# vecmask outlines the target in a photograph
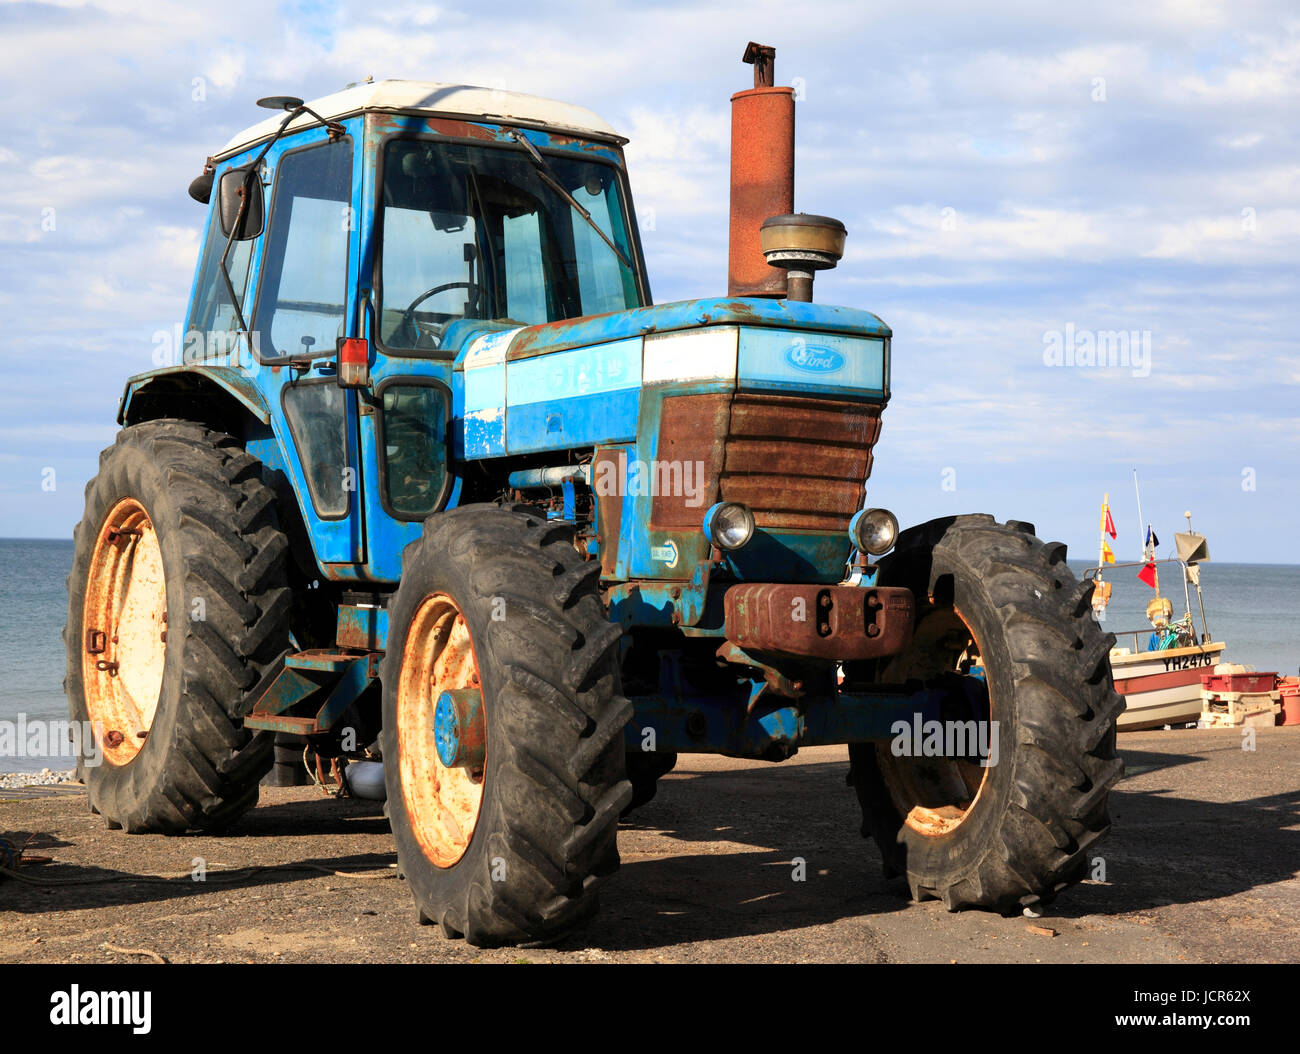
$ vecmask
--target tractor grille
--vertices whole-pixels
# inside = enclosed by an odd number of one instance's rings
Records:
[[[709,487],[706,504],[718,500],[742,502],[751,508],[760,528],[845,531],[851,516],[862,506],[864,485],[871,469],[872,449],[880,430],[880,405],[798,396],[744,393],[732,395],[671,396],[664,400],[659,449],[659,458],[703,462]],[[662,529],[697,527],[703,512],[675,495],[658,495],[653,502],[652,526]]]

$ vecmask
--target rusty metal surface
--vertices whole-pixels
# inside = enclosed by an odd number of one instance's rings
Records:
[[[660,462],[679,465],[702,465],[705,484],[702,500],[696,494],[694,506],[683,487],[656,493],[651,505],[650,526],[652,530],[699,529],[706,509],[715,502],[724,453],[725,438],[728,432],[732,392],[671,396],[663,398],[658,439],[657,458]]]
[[[794,213],[794,169],[795,105],[792,87],[758,87],[732,95],[729,262],[728,267],[728,293],[732,296],[784,297],[786,282],[784,271],[768,265],[760,246],[760,225],[769,217]]]
[[[484,772],[444,766],[437,750],[435,727],[435,700],[447,689],[482,688],[469,626],[453,600],[444,594],[431,594],[420,603],[407,631],[397,685],[397,767],[400,790],[415,840],[430,862],[441,868],[453,867],[466,852],[479,817],[484,791]]]
[[[351,655],[318,650],[289,656],[284,667],[244,719],[244,727],[306,735],[313,735],[330,730],[378,675],[378,653]]]
[[[334,648],[316,648],[294,652],[286,658],[285,665],[290,668],[328,672],[340,672],[349,666],[358,658],[356,654]]]
[[[617,572],[619,541],[622,523],[622,509],[623,501],[622,486],[612,490],[601,488],[596,491],[597,521],[602,575],[611,576]],[[593,479],[609,478],[609,464],[618,465],[620,456],[626,456],[625,448],[597,448],[593,463]]]
[[[733,399],[720,483],[720,500],[742,502],[754,510],[757,526],[843,531],[862,503],[864,485],[872,467],[872,448],[880,432],[880,406],[876,404],[762,394],[737,394]]]
[[[485,762],[487,746],[487,733],[482,691],[477,687],[444,690],[435,703],[434,728],[436,744],[440,759],[445,766],[465,768],[471,771],[482,771]]]
[[[748,651],[777,655],[835,660],[862,660],[898,654],[911,640],[915,600],[907,588],[870,588],[800,584],[743,584],[730,587],[724,597],[726,639]]]
[[[388,614],[386,609],[375,605],[341,604],[338,609],[336,624],[336,642],[339,647],[369,651],[381,651],[386,648],[388,625]]]
[[[525,128],[539,132],[546,137],[547,144],[558,148],[573,147],[592,153],[622,152],[618,149],[630,140],[614,132],[595,129],[562,129],[536,119],[486,114],[461,114],[451,111],[439,116],[427,116],[412,110],[367,110],[364,115],[369,130],[375,135],[385,135],[396,131],[420,133],[425,131],[453,137],[505,141],[507,128]]]
[[[774,85],[774,73],[775,47],[760,44],[750,41],[747,46],[742,56],[742,62],[754,65],[754,87],[769,87]]]
[[[82,678],[88,719],[101,730],[106,763],[121,767],[136,759],[152,726],[162,689],[166,653],[167,593],[161,546],[149,514],[138,500],[124,497],[112,507],[101,524],[88,569],[82,615],[83,637]]]
[[[703,507],[691,507],[683,494],[655,494],[651,514],[651,529],[681,529],[699,527],[705,507],[717,500],[744,502],[754,513],[758,528],[846,532],[851,517],[862,505],[864,485],[872,466],[872,447],[879,435],[881,406],[871,403],[771,394],[724,393],[672,396],[664,398],[657,457],[666,461],[702,463],[708,485]]]

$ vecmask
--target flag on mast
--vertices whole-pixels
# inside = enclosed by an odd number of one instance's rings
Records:
[[[1151,525],[1147,524],[1146,535],[1143,550],[1144,567],[1138,572],[1139,579],[1158,592],[1158,577],[1155,560],[1159,541]]]
[[[1104,539],[1102,541],[1102,562],[1105,564],[1112,564],[1116,561],[1114,553]]]
[[[1117,534],[1113,519],[1109,508],[1108,501],[1104,501],[1102,508],[1102,515],[1100,529],[1103,533],[1108,534],[1113,539],[1117,539]]]

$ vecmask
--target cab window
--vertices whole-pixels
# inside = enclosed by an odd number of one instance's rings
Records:
[[[253,326],[262,359],[319,354],[334,354],[337,339],[344,335],[349,233],[352,225],[351,202],[352,143],[346,139],[285,154],[279,163],[266,238],[265,261],[259,286]]]
[[[547,151],[543,170],[520,148],[416,139],[392,139],[385,144],[382,159],[382,208],[377,284],[379,338],[385,348],[435,353],[451,323],[468,318],[535,324],[641,306],[641,300],[617,167],[564,151]],[[579,204],[576,210],[556,188],[557,184]]]
[[[239,322],[221,273],[220,262],[228,241],[222,233],[214,195],[204,247],[202,263],[183,348],[184,361],[201,361],[225,357],[226,353],[235,351],[239,343]],[[233,242],[227,261],[231,281],[242,310],[246,309],[243,300],[248,286],[252,249],[255,239]]]

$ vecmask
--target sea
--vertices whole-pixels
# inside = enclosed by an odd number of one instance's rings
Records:
[[[67,707],[62,687],[66,659],[61,634],[67,611],[65,579],[72,563],[71,541],[0,539],[0,722],[34,722],[67,719]],[[1201,584],[1208,628],[1214,639],[1226,642],[1226,660],[1293,676],[1300,667],[1300,565],[1273,565],[1211,562],[1201,565]],[[1106,577],[1113,585],[1112,599],[1102,626],[1115,633],[1121,646],[1133,647],[1133,630],[1144,643],[1149,630],[1144,611],[1153,591],[1136,577],[1136,568],[1108,569]],[[0,756],[0,773],[72,768],[72,759],[47,753],[30,755],[23,746]],[[1161,592],[1172,600],[1177,618],[1185,608],[1181,572],[1177,564],[1161,564]],[[1199,628],[1201,611],[1193,589],[1190,606]],[[1081,574],[1087,563],[1070,561],[1076,574]]]

